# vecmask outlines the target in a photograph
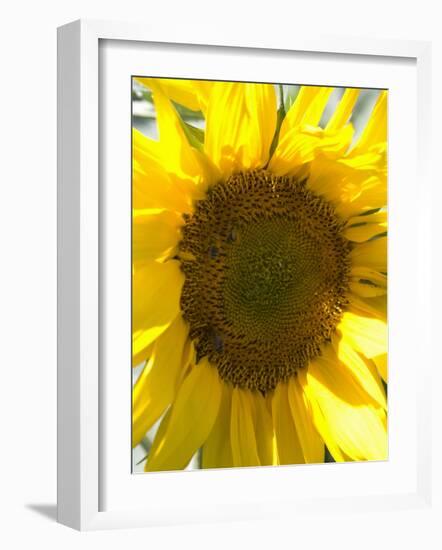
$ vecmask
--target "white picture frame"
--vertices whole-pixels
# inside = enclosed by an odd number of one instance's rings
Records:
[[[416,312],[424,319],[419,325],[419,338],[428,343],[432,328],[427,326],[431,304],[431,283],[429,213],[431,186],[428,172],[429,126],[431,111],[429,92],[430,68],[430,44],[426,42],[397,41],[343,37],[306,38],[301,35],[280,37],[269,42],[261,35],[224,39],[222,32],[204,37],[204,30],[192,41],[184,31],[167,36],[143,25],[95,21],[76,21],[60,28],[58,32],[58,522],[82,530],[266,517],[277,517],[294,513],[312,513],[332,507],[334,512],[346,513],[355,507],[363,511],[429,507],[431,503],[431,477],[430,404],[427,391],[430,386],[431,349],[428,345],[414,390],[416,399],[416,455],[413,464],[416,482],[412,488],[354,495],[350,485],[345,495],[306,497],[292,500],[282,496],[280,504],[264,494],[258,499],[250,499],[247,509],[233,502],[194,502],[185,508],[179,501],[175,508],[130,506],[122,497],[121,504],[104,510],[101,486],[105,480],[103,454],[108,447],[103,442],[102,428],[106,397],[101,386],[102,366],[100,347],[103,320],[100,305],[103,299],[102,231],[107,227],[99,222],[103,206],[100,184],[100,112],[100,45],[105,41],[125,42],[128,47],[137,44],[167,44],[172,52],[184,48],[229,48],[230,55],[244,51],[301,52],[314,55],[375,57],[393,62],[409,59],[416,66],[417,101],[415,107],[418,116],[416,160],[419,173],[417,231],[415,246],[411,251],[420,263],[415,279]],[[162,478],[151,478],[151,483],[178,483],[179,473],[161,473]],[[227,473],[207,471],[205,481],[220,483]],[[242,472],[242,477],[255,475]]]

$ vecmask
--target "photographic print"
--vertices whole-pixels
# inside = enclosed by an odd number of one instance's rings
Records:
[[[132,473],[163,471],[387,460],[388,456],[387,392],[387,135],[388,91],[324,86],[154,78],[133,76],[132,80]]]

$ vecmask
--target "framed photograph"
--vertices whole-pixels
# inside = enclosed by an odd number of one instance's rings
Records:
[[[185,35],[161,36],[142,26],[79,20],[60,28],[58,38],[58,521],[80,530],[287,516],[322,511],[422,508],[430,505],[431,485],[428,387],[430,362],[428,342],[430,300],[427,210],[430,191],[426,157],[430,108],[428,93],[430,47],[428,43],[345,38],[306,40],[299,36],[269,42],[201,36],[192,44]]]

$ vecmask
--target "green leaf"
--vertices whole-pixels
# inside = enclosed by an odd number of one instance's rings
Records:
[[[142,93],[143,98],[144,98],[147,102],[152,104],[153,102],[152,92],[148,90],[143,90]]]
[[[187,138],[190,144],[194,147],[202,152],[204,144],[205,137],[205,133],[202,129],[195,127],[181,119],[181,123]]]
[[[188,108],[177,102],[172,100],[172,102],[175,108],[181,117],[183,119],[187,118],[188,119],[204,119],[203,115],[201,111],[194,111]]]

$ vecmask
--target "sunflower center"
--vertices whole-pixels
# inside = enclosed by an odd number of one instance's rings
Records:
[[[289,177],[277,177],[263,170],[236,174],[210,188],[205,199],[197,203],[192,216],[186,216],[179,251],[185,278],[181,301],[182,312],[190,327],[190,336],[195,343],[198,359],[206,355],[224,380],[238,387],[259,390],[265,393],[306,366],[309,360],[320,354],[321,346],[329,340],[339,321],[346,304],[349,244],[342,234],[342,226],[329,203],[308,190],[304,181]]]

